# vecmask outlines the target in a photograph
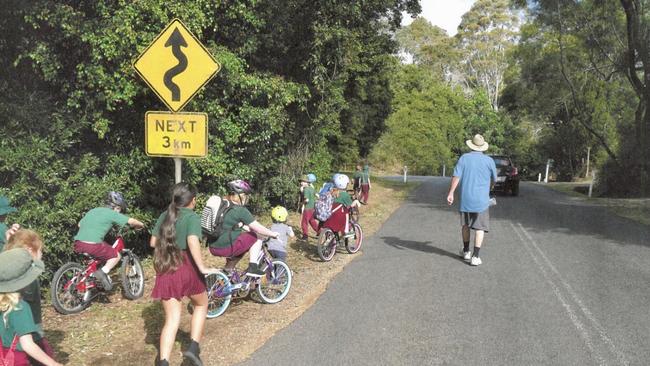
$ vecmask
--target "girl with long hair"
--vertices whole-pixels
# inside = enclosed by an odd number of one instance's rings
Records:
[[[183,297],[189,297],[194,308],[191,321],[191,345],[182,355],[196,365],[203,365],[199,356],[199,343],[202,337],[208,308],[208,301],[204,275],[217,270],[205,267],[202,260],[200,239],[202,235],[199,216],[193,211],[196,204],[196,189],[188,184],[182,182],[175,185],[172,192],[172,201],[166,210],[159,217],[153,230],[150,245],[155,248],[154,255],[154,267],[156,271],[156,279],[152,294],[152,298],[161,300],[165,315],[165,323],[161,333],[158,365],[168,366],[171,353],[181,319]]]

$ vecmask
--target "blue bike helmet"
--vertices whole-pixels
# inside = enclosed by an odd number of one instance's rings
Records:
[[[314,183],[317,179],[316,175],[312,173],[309,173],[307,176],[307,181],[310,183]]]

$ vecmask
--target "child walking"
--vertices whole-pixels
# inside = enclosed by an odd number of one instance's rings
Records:
[[[34,321],[30,307],[21,297],[19,291],[37,279],[44,269],[44,265],[41,260],[33,258],[27,250],[19,248],[2,251],[0,255],[0,337],[2,341],[2,355],[4,359],[14,357],[14,366],[31,366],[30,358],[46,366],[58,366],[62,365],[49,356],[35,343],[34,338],[38,333],[38,328]]]
[[[281,206],[276,206],[271,213],[273,223],[270,230],[279,234],[277,238],[274,238],[269,241],[268,246],[269,253],[275,258],[286,262],[287,252],[286,248],[287,246],[288,238],[293,238],[295,236],[292,228],[286,224],[286,222],[288,215],[287,209]]]
[[[316,176],[311,173],[301,177],[300,182],[300,188],[303,200],[301,215],[301,220],[302,240],[308,240],[309,226],[317,233],[319,230],[319,223],[314,217],[315,205],[317,198],[313,184],[316,180]]]
[[[40,281],[38,278],[20,291],[21,298],[30,306],[34,322],[38,328],[38,332],[33,335],[36,342],[50,357],[54,358],[54,354],[53,350],[47,341],[44,334],[42,322],[41,291]],[[25,229],[21,229],[11,236],[4,249],[5,250],[20,248],[27,250],[34,260],[41,260],[43,252],[43,245],[41,237],[34,231]]]
[[[193,305],[190,336],[191,344],[183,354],[194,366],[202,366],[199,344],[202,337],[208,308],[208,300],[204,275],[216,271],[205,267],[202,260],[200,239],[202,235],[200,218],[194,211],[196,203],[196,189],[188,184],[182,182],[173,186],[172,201],[166,210],[160,215],[153,230],[150,245],[155,248],[154,255],[154,268],[156,272],[155,284],[152,293],[152,299],[161,299],[165,317],[165,322],[160,335],[160,353],[157,365],[168,366],[172,349],[180,323],[183,305],[181,301],[183,297],[189,297]]]

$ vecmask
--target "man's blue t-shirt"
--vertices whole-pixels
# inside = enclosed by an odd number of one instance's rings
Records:
[[[495,161],[489,156],[485,155],[481,152],[471,152],[462,155],[456,164],[453,176],[460,178],[460,212],[484,212],[489,206],[489,195],[491,180],[496,181],[497,175]]]

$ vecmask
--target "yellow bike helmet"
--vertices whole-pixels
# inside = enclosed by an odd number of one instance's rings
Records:
[[[273,219],[277,222],[284,222],[287,220],[288,214],[287,209],[281,206],[277,206],[272,209],[271,215]]]

